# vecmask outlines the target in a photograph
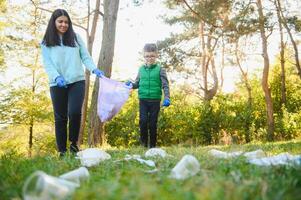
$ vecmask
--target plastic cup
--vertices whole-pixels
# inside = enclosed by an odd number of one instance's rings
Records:
[[[88,169],[85,167],[81,167],[79,168],[74,170],[61,175],[60,178],[77,183],[79,184],[82,181],[84,181],[88,179],[90,175]]]
[[[26,180],[23,187],[23,196],[24,200],[39,200],[37,199],[49,200],[54,199],[61,200],[65,199],[71,195],[79,185],[79,184],[55,177],[48,175],[45,173],[41,171],[36,171],[26,179]]]

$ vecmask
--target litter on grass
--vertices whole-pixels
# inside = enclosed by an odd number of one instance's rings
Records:
[[[42,171],[37,171],[31,174],[26,180],[23,186],[22,193],[23,191],[23,198],[26,200],[37,200],[35,199],[51,200],[53,199],[62,200],[70,197],[76,188],[80,187],[80,183],[83,181],[88,180],[90,175],[88,169],[85,167],[80,167],[80,168],[73,170],[63,174],[58,177],[51,176]]]
[[[198,160],[193,156],[188,154],[189,155],[184,155],[182,158],[171,171],[170,177],[176,179],[183,180],[192,176],[196,175],[200,170],[200,165]]]
[[[243,152],[241,151],[233,152],[229,153],[221,151],[215,149],[211,149],[210,151],[209,149],[209,153],[214,156],[218,158],[232,158],[237,157],[241,155],[242,155]]]
[[[241,156],[241,155],[246,157],[249,163],[261,166],[285,165],[289,165],[294,164],[300,165],[301,163],[301,155],[292,155],[287,152],[272,156],[266,157],[265,153],[263,150],[259,149],[254,151],[248,152],[243,153],[242,151],[233,152],[229,153],[221,151],[214,149],[213,149],[209,151],[210,154],[218,158],[232,158],[236,157]]]
[[[79,183],[83,181],[88,180],[90,175],[88,169],[85,167],[81,167],[79,168],[74,170],[61,175],[61,176],[58,177],[60,178],[77,183],[79,184]]]
[[[82,167],[83,166],[89,167],[97,165],[102,161],[106,160],[111,159],[111,155],[97,148],[89,148],[87,149],[86,149],[77,153],[77,158],[80,159]]]
[[[214,149],[210,150],[209,149],[209,153],[214,156],[214,157],[227,159],[228,158],[234,158],[242,155],[249,159],[253,158],[257,158],[264,157],[265,155],[265,153],[260,149],[254,151],[248,152],[239,151],[231,152],[229,153]]]
[[[248,159],[251,159],[264,157],[266,156],[264,151],[261,149],[260,149],[253,151],[249,152],[245,152],[243,155]]]
[[[77,183],[60,178],[55,177],[47,174],[42,171],[36,171],[27,178],[23,186],[23,196],[24,200],[51,200],[55,199],[59,200],[63,200],[70,197],[72,195],[76,188],[80,187],[79,183]]]
[[[145,157],[160,157],[165,158],[167,155],[168,157],[168,155],[165,150],[164,150],[160,148],[152,148],[148,150],[147,150],[145,154]]]
[[[135,155],[137,154],[131,155],[127,155],[129,154],[125,155],[125,158],[120,160],[116,160],[115,162],[123,161],[124,160],[128,161],[131,160],[135,160],[142,164],[145,164],[150,167],[156,167],[155,162],[151,160],[146,160],[142,159],[140,155]]]
[[[301,163],[301,155],[292,155],[286,152],[285,153],[281,153],[277,155],[268,157],[257,158],[249,159],[248,161],[249,163],[261,166],[265,166],[282,165],[286,165],[295,164],[300,165]]]

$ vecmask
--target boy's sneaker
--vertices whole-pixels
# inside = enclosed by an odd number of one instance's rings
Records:
[[[70,146],[70,152],[74,154],[76,154],[78,151],[79,153],[79,149],[77,145],[72,143]]]

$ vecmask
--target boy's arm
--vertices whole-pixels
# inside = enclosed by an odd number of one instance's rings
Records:
[[[133,85],[133,89],[135,89],[139,88],[140,75],[138,71],[138,74],[135,80],[132,84]]]
[[[166,99],[170,99],[169,83],[166,72],[167,71],[163,68],[161,68],[160,71],[160,77],[161,81],[164,94],[164,98]]]

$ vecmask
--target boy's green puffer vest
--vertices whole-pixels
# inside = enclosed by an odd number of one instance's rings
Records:
[[[161,66],[158,64],[154,64],[148,67],[144,65],[140,67],[139,72],[140,79],[139,82],[139,87],[138,91],[139,99],[161,99],[162,93],[162,86],[161,82],[160,73]]]

